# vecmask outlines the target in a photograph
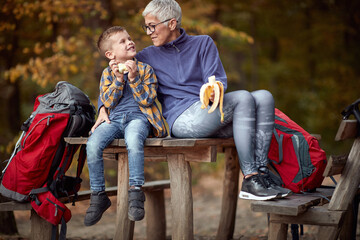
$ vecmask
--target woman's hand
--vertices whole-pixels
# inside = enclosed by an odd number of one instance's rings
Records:
[[[102,123],[105,122],[109,124],[111,123],[109,119],[108,114],[105,107],[103,106],[102,106],[99,111],[99,114],[97,119],[95,123],[91,129],[91,133],[93,133],[96,128]]]

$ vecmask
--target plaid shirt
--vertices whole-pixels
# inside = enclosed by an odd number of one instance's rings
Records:
[[[165,121],[157,105],[158,101],[156,101],[158,84],[156,76],[151,66],[141,62],[135,59],[138,68],[139,74],[133,81],[129,81],[129,85],[133,93],[134,98],[139,105],[140,110],[147,118],[153,127],[153,132],[156,137],[163,137],[167,136],[167,131]],[[102,74],[100,84],[100,97],[105,107],[111,110],[114,108],[123,94],[124,83],[115,80],[116,77],[111,68],[107,67]]]

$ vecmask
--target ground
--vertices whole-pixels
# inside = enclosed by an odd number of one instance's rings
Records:
[[[195,240],[211,240],[215,239],[218,225],[221,207],[222,181],[221,176],[211,175],[201,177],[197,184],[193,186],[194,212],[194,228]],[[83,223],[84,214],[90,201],[77,202],[75,206],[68,205],[72,212],[72,218],[68,224],[67,236],[69,240],[105,240],[112,239],[115,231],[116,197],[111,197],[112,205],[104,214],[100,222],[91,227],[85,227]],[[238,199],[236,222],[234,236],[234,240],[263,240],[267,239],[267,215],[263,213],[255,213],[250,210],[250,201]],[[0,240],[11,239],[24,240],[29,238],[30,230],[29,213],[24,211],[17,211],[15,214],[17,220],[17,224],[20,236],[7,237],[5,236],[0,236]],[[167,223],[167,233],[168,239],[171,239],[171,219],[170,196],[170,191],[166,190],[165,194]],[[142,240],[146,239],[146,229],[145,220],[135,223],[135,240]],[[313,240],[317,228],[313,226],[304,226],[304,235],[299,239],[304,239]],[[291,233],[288,238],[291,239]]]

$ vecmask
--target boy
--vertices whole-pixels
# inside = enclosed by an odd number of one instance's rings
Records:
[[[108,67],[103,71],[100,84],[100,96],[105,106],[110,112],[109,116],[110,122],[104,122],[94,130],[87,142],[87,161],[89,170],[90,186],[92,192],[90,200],[90,206],[87,210],[84,223],[87,227],[95,224],[101,219],[102,215],[110,206],[111,202],[104,191],[105,190],[104,167],[102,155],[105,148],[116,138],[124,138],[127,145],[129,166],[129,203],[128,216],[131,221],[138,221],[144,218],[144,206],[145,196],[140,187],[144,184],[144,142],[149,134],[158,137],[165,137],[167,132],[163,118],[155,102],[157,94],[157,79],[152,68],[148,65],[138,61],[134,58],[136,54],[135,44],[125,29],[119,26],[115,26],[108,29],[100,35],[97,45],[101,55],[120,64],[126,65],[126,72],[120,71],[118,65],[112,68]]]

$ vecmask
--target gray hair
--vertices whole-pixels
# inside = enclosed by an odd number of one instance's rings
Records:
[[[177,24],[176,28],[180,28],[181,26],[181,21],[182,15],[181,8],[178,3],[174,0],[152,0],[146,7],[143,12],[142,15],[144,17],[149,14],[150,14],[157,18],[161,21],[164,21],[168,19],[174,18],[177,20]]]

